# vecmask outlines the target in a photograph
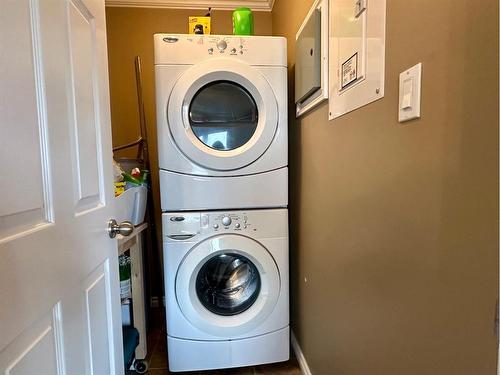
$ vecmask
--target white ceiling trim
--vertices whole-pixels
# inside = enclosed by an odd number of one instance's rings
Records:
[[[106,6],[117,7],[169,8],[178,9],[206,9],[210,7],[213,9],[219,9],[232,10],[238,7],[244,6],[256,11],[271,11],[275,0],[214,0],[210,1],[198,0],[106,0],[105,2]]]

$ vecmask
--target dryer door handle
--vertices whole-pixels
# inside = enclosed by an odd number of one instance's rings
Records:
[[[186,234],[182,235],[168,235],[166,236],[174,240],[186,240],[191,238],[197,235],[195,234]]]

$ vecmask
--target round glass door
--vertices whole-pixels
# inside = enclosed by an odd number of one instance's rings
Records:
[[[196,164],[208,169],[220,171],[236,170],[247,166],[259,159],[267,150],[275,137],[278,126],[279,115],[276,97],[271,85],[259,70],[245,63],[227,59],[211,59],[194,65],[186,70],[179,78],[173,88],[167,103],[167,113],[168,127],[175,143],[184,156]]]
[[[224,316],[228,316],[240,314],[252,306],[257,299],[261,288],[261,281],[259,273],[255,265],[247,258],[239,254],[231,253],[223,253],[209,259],[201,268],[198,273],[196,281],[196,293],[202,305],[210,311],[216,314]]]
[[[194,134],[203,144],[213,149],[221,151],[228,151],[236,149],[247,143],[252,137],[257,129],[258,119],[258,111],[256,103],[249,92],[239,84],[229,81],[215,81],[204,86],[196,93],[191,101],[189,109],[189,122]]]

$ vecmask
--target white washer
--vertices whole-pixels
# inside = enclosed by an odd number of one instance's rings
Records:
[[[166,309],[169,365],[171,371],[192,371],[245,366],[289,360],[289,316],[288,217],[286,208],[264,210],[200,212],[163,213]]]
[[[190,35],[154,34],[159,161],[162,204],[163,211],[252,208],[265,207],[286,207],[288,203],[287,98],[286,38],[278,37],[204,36]]]

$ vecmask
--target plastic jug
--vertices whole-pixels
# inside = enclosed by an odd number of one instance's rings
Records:
[[[239,7],[234,10],[233,15],[233,35],[254,35],[254,29],[253,14],[250,8],[243,7]]]

